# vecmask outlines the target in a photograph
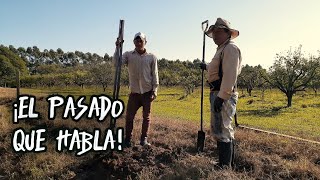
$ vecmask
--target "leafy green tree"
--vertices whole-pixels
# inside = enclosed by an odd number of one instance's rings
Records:
[[[75,53],[71,52],[69,52],[68,51],[67,56],[66,60],[67,58],[66,64],[67,66],[71,66],[75,67],[75,66],[79,65],[79,60]]]
[[[62,73],[64,74],[59,74],[57,78],[58,80],[58,82],[63,83],[61,84],[67,87],[73,84],[74,75],[71,73]]]
[[[0,55],[2,55],[8,59],[12,65],[14,67],[18,69],[22,75],[24,75],[28,73],[27,69],[26,64],[23,59],[18,56],[18,55],[13,52],[8,48],[2,45],[0,45]]]
[[[18,53],[18,50],[14,48],[14,47],[10,45],[10,48],[0,45],[0,84],[5,86],[10,85],[15,86],[16,72],[16,70],[19,70],[22,76],[27,74],[28,73],[26,64],[24,60],[17,54],[15,53]]]
[[[9,80],[11,80],[14,79],[15,75],[15,68],[11,63],[9,59],[3,55],[0,55],[0,85],[4,85],[5,88]]]
[[[49,58],[50,56],[48,63],[49,64],[59,64],[59,62],[58,53],[56,52],[52,49],[50,49],[49,52]]]
[[[112,61],[112,57],[110,57],[106,52],[103,58],[105,62],[111,62]]]
[[[159,81],[160,85],[169,86],[176,86],[180,84],[180,80],[181,80],[179,75],[176,74],[172,71],[168,69],[164,69],[159,71]]]
[[[292,98],[295,93],[299,91],[304,91],[312,79],[315,78],[316,73],[319,66],[319,58],[316,59],[312,57],[308,59],[304,57],[303,53],[301,51],[301,45],[293,51],[289,50],[286,54],[277,54],[276,59],[272,67],[270,67],[269,72],[265,79],[267,82],[276,87],[287,96],[287,107],[292,107]]]
[[[107,63],[101,63],[103,64],[93,66],[90,71],[91,75],[92,75],[93,81],[96,84],[102,86],[104,93],[108,85],[112,83],[113,78],[112,74],[115,74],[113,73],[113,69],[111,63],[111,62]]]
[[[35,86],[36,86],[36,78],[35,80],[34,76],[28,75],[21,77],[20,82],[21,87],[26,87],[31,88]]]
[[[88,71],[84,71],[76,70],[78,71],[74,72],[74,81],[73,79],[74,84],[75,84],[79,86],[83,89],[85,84],[86,84],[90,83],[91,79],[90,75],[89,77],[89,73]]]
[[[53,74],[58,73],[60,68],[61,68],[61,66],[57,64],[42,64],[38,66],[37,71],[40,74],[48,74],[52,73]]]
[[[84,56],[85,64],[91,64],[93,57],[92,59],[92,54],[89,52],[85,53]]]
[[[59,62],[59,63],[64,64],[64,59],[65,55],[63,54],[65,54],[63,50],[60,48],[59,47],[56,51],[56,57]]]
[[[265,81],[263,81],[261,76],[260,73],[263,69],[260,65],[254,67],[247,64],[248,65],[243,66],[240,74],[238,78],[238,86],[241,88],[246,88],[247,92],[249,95],[250,96],[252,95],[252,91],[254,88],[259,86],[262,87],[262,83],[263,85]]]
[[[120,81],[121,85],[123,85],[129,87],[129,79],[128,68],[127,66],[123,66],[121,69],[121,74]],[[112,74],[112,82],[114,82],[115,76],[114,78],[115,73],[115,69],[114,67]]]
[[[320,66],[319,69],[318,67],[315,75],[314,78],[312,78],[309,85],[313,90],[315,94],[316,97],[317,95],[318,90],[320,87]]]
[[[20,82],[22,87],[31,87],[29,88],[36,87],[34,88],[40,87],[44,87],[46,86],[46,82],[47,78],[46,80],[43,75],[40,75],[36,74],[34,75],[30,75],[22,76]]]
[[[15,54],[17,54],[22,58],[26,65],[27,65],[28,61],[27,56],[26,49],[22,47],[20,47],[17,49],[17,53]]]

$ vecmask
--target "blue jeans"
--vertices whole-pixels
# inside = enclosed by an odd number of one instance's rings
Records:
[[[234,116],[236,112],[236,106],[238,99],[238,93],[236,92],[232,94],[229,100],[225,100],[222,106],[222,110],[218,113],[214,111],[214,101],[217,96],[218,92],[219,91],[211,91],[210,94],[211,115],[211,123],[210,127],[211,133],[216,140],[222,142],[229,142],[233,140],[234,138],[234,131],[231,123]]]

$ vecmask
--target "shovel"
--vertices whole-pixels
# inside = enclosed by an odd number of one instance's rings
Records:
[[[203,130],[203,100],[204,92],[203,94],[204,88],[204,70],[202,70],[202,74],[201,89],[201,115],[200,123],[201,121],[200,127],[200,131],[198,131],[197,146],[197,151],[199,152],[203,152],[205,139],[205,132]],[[207,20],[203,22],[202,21],[203,38],[203,52],[202,63],[205,63],[205,32],[207,31],[208,25],[208,20]]]

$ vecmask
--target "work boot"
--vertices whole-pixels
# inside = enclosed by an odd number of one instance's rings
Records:
[[[147,141],[147,137],[143,138],[141,138],[140,143],[141,146],[150,146],[151,144]]]
[[[127,148],[131,147],[131,139],[125,138],[124,143],[124,147]]]
[[[232,141],[230,142],[221,142],[217,141],[217,145],[219,153],[219,166],[222,168],[231,168],[233,163],[233,156],[234,158],[233,151],[233,145]]]

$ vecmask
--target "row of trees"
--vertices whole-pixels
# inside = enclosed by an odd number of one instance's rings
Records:
[[[46,50],[41,51],[36,46],[25,48],[22,47],[16,48],[12,46],[7,47],[0,44],[0,86],[14,86],[15,73],[17,69],[21,71],[21,85],[24,87],[39,87],[66,86],[77,85],[83,87],[89,85],[94,85],[101,86],[104,90],[113,83],[114,67],[113,69],[112,57],[106,54],[102,57],[95,53],[84,53],[79,51],[71,52],[65,52],[59,48],[56,50]],[[312,88],[316,95],[320,85],[320,73],[319,56],[315,56],[305,57],[301,50],[301,46],[294,50],[290,50],[285,53],[277,54],[273,66],[267,70],[259,66],[251,66],[247,65],[243,66],[242,71],[238,79],[238,86],[242,89],[246,89],[250,97],[253,89],[258,88],[263,91],[267,88],[277,88],[287,96],[288,100],[288,106],[292,105],[292,96],[299,91],[303,91],[307,88]],[[163,58],[158,60],[160,84],[164,86],[182,86],[185,90],[185,96],[193,92],[195,88],[201,85],[201,72],[199,68],[200,60],[196,58],[193,62],[187,61],[172,61]],[[122,70],[121,81],[122,85],[129,85],[127,68],[125,66]]]
[[[21,47],[17,48],[11,45],[7,47],[0,45],[0,54],[7,58],[4,60],[0,59],[0,63],[4,62],[8,63],[1,70],[1,77],[7,76],[1,79],[0,84],[2,86],[14,86],[15,72],[16,67],[11,65],[22,64],[23,70],[21,81],[21,85],[25,87],[58,86],[63,86],[78,85],[82,87],[89,85],[99,85],[105,90],[107,86],[112,85],[113,81],[114,70],[112,61],[112,57],[106,54],[102,57],[95,53],[84,53],[79,51],[71,52],[65,52],[59,48],[56,51],[51,49],[40,51],[38,47],[35,46],[26,48]],[[193,62],[176,60],[177,61],[170,61],[164,58],[158,60],[159,70],[159,77],[161,85],[168,86],[184,86],[187,95],[193,92],[195,87],[199,86],[200,82],[200,72],[198,68],[200,60],[194,60]],[[129,84],[128,77],[128,72],[125,66],[122,70],[121,82],[124,86]],[[9,59],[18,60],[9,62],[11,61]],[[22,68],[18,68],[18,69],[22,72]]]

